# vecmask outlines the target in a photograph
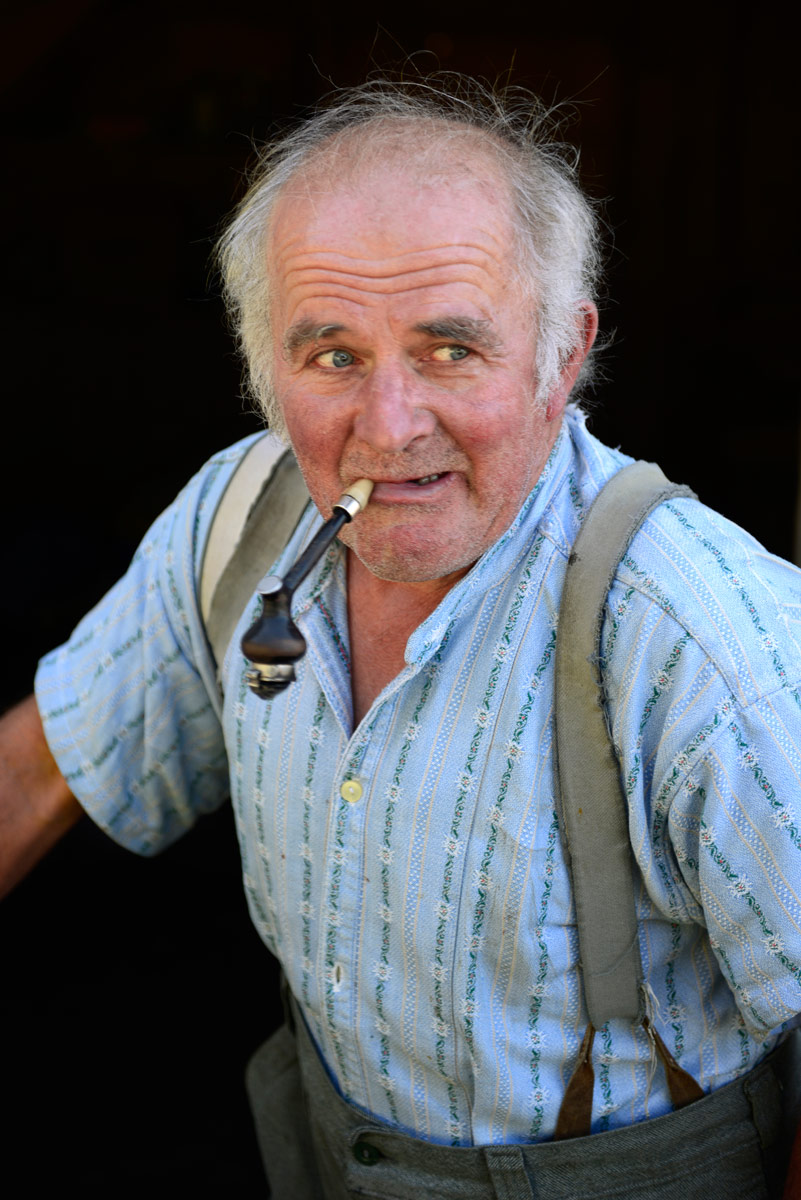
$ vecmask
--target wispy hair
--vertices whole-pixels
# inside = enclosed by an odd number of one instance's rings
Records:
[[[532,337],[536,338],[537,401],[544,402],[581,334],[581,301],[597,299],[602,257],[598,214],[578,184],[578,152],[559,139],[559,123],[553,111],[527,90],[508,87],[499,91],[462,75],[443,73],[425,78],[395,81],[372,79],[358,87],[334,93],[304,121],[259,148],[248,190],[219,239],[217,253],[230,322],[247,367],[246,383],[274,432],[286,435],[273,387],[273,342],[271,328],[271,284],[267,248],[272,216],[288,183],[314,171],[316,191],[321,180],[341,186],[343,162],[353,175],[404,151],[414,147],[414,169],[447,178],[450,163],[460,161],[465,172],[478,162],[496,168],[501,185],[506,184],[514,237],[511,273],[532,316]],[[441,154],[447,142],[462,144],[472,155]],[[586,360],[577,384],[586,385],[592,376],[592,358]]]

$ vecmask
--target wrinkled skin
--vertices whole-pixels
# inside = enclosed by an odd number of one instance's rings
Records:
[[[348,483],[364,475],[376,482],[370,505],[341,536],[373,575],[383,581],[432,584],[432,593],[442,594],[505,531],[538,478],[559,431],[564,403],[596,329],[595,307],[587,304],[577,316],[577,350],[547,401],[536,403],[535,323],[515,287],[511,232],[502,185],[461,172],[454,179],[427,184],[387,166],[374,170],[368,179],[319,196],[298,188],[281,200],[272,229],[270,260],[273,280],[276,389],[294,449],[315,502],[326,514]]]

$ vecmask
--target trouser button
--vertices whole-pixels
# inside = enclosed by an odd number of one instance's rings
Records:
[[[352,1150],[354,1157],[360,1164],[369,1166],[377,1164],[382,1156],[381,1152],[375,1147],[368,1142],[360,1140],[353,1145]]]

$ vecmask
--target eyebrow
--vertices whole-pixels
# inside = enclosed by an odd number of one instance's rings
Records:
[[[293,324],[286,333],[283,343],[284,352],[290,356],[303,347],[333,334],[346,331],[346,327],[340,324],[332,323],[320,324],[309,319],[305,319]]]
[[[491,320],[459,315],[452,315],[417,323],[413,331],[432,337],[460,343],[468,343],[490,351],[499,349],[501,342],[493,330]],[[319,323],[309,319],[304,319],[293,324],[286,333],[283,343],[284,354],[291,356],[303,347],[331,336],[348,331],[348,326],[336,323]]]
[[[419,323],[414,327],[415,331],[433,337],[455,342],[472,344],[486,350],[497,350],[502,343],[494,331],[490,320],[473,318],[460,315],[453,315]]]

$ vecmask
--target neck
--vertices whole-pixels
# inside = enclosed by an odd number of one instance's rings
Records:
[[[405,664],[405,649],[409,636],[433,612],[456,581],[466,570],[442,579],[410,583],[381,580],[370,572],[350,550],[348,556],[348,614],[350,638],[354,725],[358,724],[383,688],[400,673]]]

